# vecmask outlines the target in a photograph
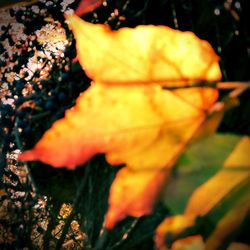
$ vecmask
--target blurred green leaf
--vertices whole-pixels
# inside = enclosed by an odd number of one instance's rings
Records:
[[[228,135],[214,135],[191,146],[177,164],[176,169],[180,177],[172,186],[174,189],[171,194],[169,189],[168,198],[172,196],[172,200],[168,199],[169,205],[175,213],[179,209],[181,213],[184,213],[183,218],[196,218],[195,223],[179,232],[172,241],[195,234],[202,234],[205,240],[206,245],[205,250],[218,250],[227,249],[230,243],[236,239],[244,225],[250,219],[250,205],[249,201],[250,193],[250,160],[249,156],[250,150],[250,137],[244,136],[244,137]],[[177,203],[176,199],[183,199],[188,200],[187,205]],[[194,186],[203,181],[204,183],[197,188]],[[207,157],[208,152],[211,158]],[[171,203],[173,199],[176,203]],[[186,197],[183,196],[186,191]],[[165,228],[165,234],[168,233]],[[198,173],[195,169],[199,169]],[[215,170],[215,174],[211,173]],[[174,216],[172,220],[178,216]],[[192,188],[196,190],[191,191]]]
[[[192,193],[195,189],[206,181],[211,177],[219,170],[220,170],[225,160],[233,150],[236,144],[240,141],[241,137],[230,134],[216,134],[209,137],[200,140],[191,145],[181,157],[178,161],[174,169],[174,173],[168,182],[163,194],[163,199],[165,203],[168,207],[174,214],[183,213],[189,198]]]
[[[249,181],[250,173],[250,161],[249,157],[250,147],[250,137],[242,137],[235,147],[232,152],[223,164],[223,168],[205,183],[195,190],[192,195],[184,212],[188,214],[200,215],[204,215],[210,211],[218,203],[227,196],[230,196],[232,191],[242,185],[245,181]]]

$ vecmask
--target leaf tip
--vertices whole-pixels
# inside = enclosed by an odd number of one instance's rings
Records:
[[[116,224],[124,218],[125,218],[126,215],[122,213],[119,213],[118,215],[117,211],[114,211],[117,209],[111,209],[111,207],[110,207],[105,217],[104,226],[107,230],[112,230]]]
[[[18,161],[29,161],[36,160],[37,158],[36,153],[35,155],[34,150],[29,150],[22,152],[18,157]]]

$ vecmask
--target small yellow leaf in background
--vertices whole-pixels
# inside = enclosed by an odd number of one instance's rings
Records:
[[[201,236],[199,235],[193,235],[195,236],[191,236],[176,240],[169,249],[167,246],[157,247],[157,250],[207,250],[206,246]],[[228,250],[250,250],[250,248],[248,245],[236,242],[232,242],[227,249]]]
[[[232,243],[231,243],[227,250],[250,250],[250,246],[247,245],[242,243],[234,242]]]
[[[165,219],[157,228],[155,236],[155,244],[157,249],[162,250],[168,249],[166,242],[167,244],[166,239],[170,238],[171,240],[175,238],[175,236],[185,229],[193,226],[195,222],[195,217],[191,215],[177,215]]]
[[[205,250],[204,245],[204,243],[201,236],[197,235],[193,236],[191,236],[178,240],[172,244],[171,250]]]
[[[230,206],[223,217],[219,220],[213,232],[209,236],[206,240],[206,250],[220,250],[222,245],[224,241],[227,241],[229,237],[234,236],[234,235],[243,223],[250,211],[250,204],[249,200],[250,196],[250,181],[248,178],[248,181],[244,187],[242,188],[244,189],[241,193],[237,194],[237,200],[232,204],[230,204]]]
[[[244,137],[243,137],[234,150],[226,160],[224,163],[225,168],[235,168],[239,167],[246,168],[245,170],[246,170],[250,171],[250,156],[249,158],[250,150],[250,138],[246,136]],[[250,174],[249,171],[248,173]]]

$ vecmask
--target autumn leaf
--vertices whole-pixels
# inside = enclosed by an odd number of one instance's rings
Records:
[[[161,85],[170,86],[175,86],[191,84],[202,81],[217,81],[221,79],[221,73],[218,62],[219,58],[214,51],[208,42],[201,40],[191,32],[183,32],[164,26],[142,25],[133,28],[122,28],[117,31],[113,31],[106,25],[89,23],[74,15],[67,16],[67,17],[77,42],[78,60],[90,78],[96,81],[107,84],[146,84],[155,82]]]
[[[77,41],[78,57],[84,68],[94,81],[91,87],[78,98],[75,107],[66,111],[65,118],[58,120],[43,136],[33,149],[20,154],[20,160],[39,160],[56,167],[66,167],[73,169],[78,165],[82,164],[98,153],[105,153],[107,161],[111,164],[116,165],[125,164],[124,168],[119,171],[112,185],[109,200],[109,207],[105,221],[105,228],[112,229],[116,223],[127,215],[140,216],[150,213],[154,203],[165,182],[171,168],[188,143],[204,124],[212,107],[218,98],[218,90],[214,88],[204,87],[183,88],[172,90],[163,89],[161,85],[172,86],[188,84],[194,81],[214,81],[220,79],[221,75],[218,63],[218,58],[208,43],[200,40],[190,33],[183,33],[161,26],[141,26],[135,29],[125,28],[118,31],[112,31],[103,25],[87,23],[75,16],[69,16],[70,21]],[[187,61],[186,56],[195,56]],[[147,35],[143,39],[139,37],[143,34]],[[190,71],[191,63],[195,69]],[[153,52],[155,60],[152,59]]]

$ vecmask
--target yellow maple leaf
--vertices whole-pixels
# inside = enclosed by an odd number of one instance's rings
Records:
[[[172,166],[185,147],[205,121],[208,111],[216,101],[218,96],[217,89],[206,87],[183,88],[170,91],[162,89],[161,85],[171,86],[192,84],[197,81],[215,81],[220,79],[221,75],[218,63],[218,58],[208,43],[199,39],[189,32],[185,33],[161,26],[140,26],[134,29],[124,28],[118,31],[111,31],[107,26],[87,23],[75,16],[68,17],[77,41],[78,58],[88,74],[94,81],[91,87],[78,98],[76,106],[66,112],[65,118],[61,119],[53,124],[52,128],[48,130],[34,148],[21,154],[20,160],[40,160],[53,166],[60,167],[66,166],[72,169],[88,160],[97,153],[105,153],[107,161],[111,164],[126,164],[125,168],[119,171],[111,188],[109,203],[109,208],[105,221],[105,226],[110,229],[120,220],[127,215],[140,216],[151,212],[154,202],[157,197]]]

